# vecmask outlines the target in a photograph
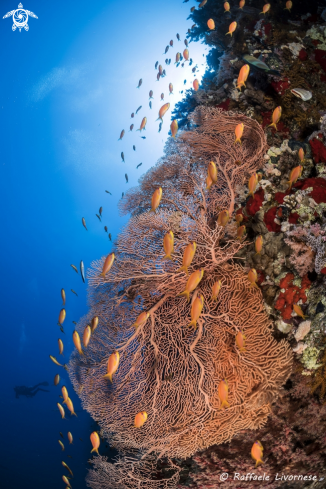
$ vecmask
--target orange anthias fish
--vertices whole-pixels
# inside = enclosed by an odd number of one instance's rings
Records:
[[[243,134],[244,129],[244,125],[245,124],[241,123],[237,125],[235,129],[235,135],[236,137],[234,145],[235,144],[237,143],[237,142],[241,144],[241,138]]]
[[[196,246],[197,246],[195,242],[191,243],[189,243],[186,248],[183,257],[183,265],[176,271],[179,272],[184,271],[187,275],[188,273],[188,268],[190,265],[194,257],[196,250]]]
[[[100,275],[101,277],[105,277],[106,273],[109,272],[113,264],[115,257],[114,251],[107,256],[103,265],[102,273]]]
[[[134,127],[134,124],[131,124],[130,127],[130,131],[132,131]]]
[[[125,133],[125,130],[122,130],[120,134],[120,138],[117,140],[122,140],[123,137]]]
[[[170,40],[170,43],[169,43],[172,48],[173,46],[173,40]]]
[[[65,449],[64,445],[61,440],[58,440],[58,442],[60,445],[62,449],[63,452]]]
[[[216,301],[220,291],[221,287],[221,280],[217,280],[214,284],[212,288],[212,295],[211,300],[215,300]]]
[[[251,176],[248,183],[249,193],[249,195],[253,196],[257,186],[258,182],[258,177],[256,172],[255,174],[251,175]]]
[[[158,71],[160,75],[161,77],[163,73],[163,70],[162,65],[159,65]]]
[[[188,303],[190,299],[190,293],[194,290],[195,290],[198,285],[202,279],[204,274],[204,269],[200,269],[198,270],[193,272],[190,276],[187,282],[185,291],[177,295],[180,296],[186,296]]]
[[[150,90],[149,93],[149,99],[153,98],[153,90]]]
[[[273,112],[272,117],[272,123],[267,127],[274,127],[277,131],[277,124],[279,121],[281,117],[282,113],[282,108],[283,107],[279,106],[278,107],[277,106]]]
[[[83,344],[85,348],[88,346],[91,336],[92,330],[90,325],[87,325],[84,330],[83,337]]]
[[[84,355],[84,351],[83,353],[81,346],[81,342],[80,337],[77,331],[75,330],[74,329],[73,336],[73,342],[80,355]]]
[[[219,398],[221,402],[221,409],[223,409],[230,406],[228,402],[228,384],[227,380],[223,379],[225,380],[220,381],[218,388],[218,392]]]
[[[236,30],[237,24],[237,22],[235,21],[230,24],[228,33],[226,33],[226,35],[230,34],[232,38],[232,33]]]
[[[159,112],[159,116],[157,120],[161,120],[163,123],[163,117],[170,107],[170,103],[167,103],[165,104],[161,107]]]
[[[209,174],[208,173],[206,180],[206,190],[210,190],[212,185],[213,185],[213,182]]]
[[[251,449],[251,455],[254,461],[255,459],[256,463],[256,468],[261,462],[261,464],[265,463],[262,461],[263,453],[263,447],[260,441],[256,440],[258,441],[255,441]]]
[[[59,403],[57,403],[57,406],[60,412],[62,419],[66,419],[65,416],[65,412],[63,406]]]
[[[62,395],[64,400],[62,404],[65,404],[69,396],[68,393],[67,388],[64,386],[63,385],[61,389]]]
[[[291,171],[288,183],[289,183],[289,189],[291,189],[293,183],[297,183],[296,182],[300,176],[301,176],[303,167],[300,165],[291,170]]]
[[[145,311],[144,311],[137,317],[136,322],[132,325],[136,328],[145,324],[146,323],[149,316],[149,313]]]
[[[100,319],[96,316],[92,319],[91,324],[92,333],[94,332],[98,325],[99,320]]]
[[[176,135],[178,130],[178,122],[175,118],[175,120],[173,120],[170,126],[171,133],[173,138],[175,138]]]
[[[191,321],[188,326],[192,326],[196,329],[196,324],[198,319],[199,319],[201,313],[204,305],[204,298],[202,294],[198,297],[198,295],[193,302],[191,309]]]
[[[243,215],[241,214],[236,214],[235,219],[237,223],[237,226],[241,226],[240,225],[243,220]]]
[[[246,229],[245,225],[241,225],[243,226],[238,227],[237,232],[237,239],[240,240],[241,240],[245,233],[246,233]]]
[[[231,11],[230,10],[230,4],[227,2],[225,2],[224,5],[224,10],[225,8],[224,13]]]
[[[304,319],[305,319],[305,316],[300,306],[296,304],[293,304],[293,309],[296,314]]]
[[[265,4],[263,7],[263,8],[262,12],[259,12],[264,14],[264,15],[270,10],[270,6],[272,5],[269,4]]]
[[[255,246],[256,254],[260,254],[262,249],[263,243],[263,239],[262,235],[261,235],[257,236],[257,237],[255,241]]]
[[[203,0],[199,5],[199,8],[201,8],[205,6],[207,2],[207,0]]]
[[[66,298],[65,291],[62,287],[61,291],[61,295],[63,302],[63,304],[61,305],[65,306]]]
[[[171,83],[169,83],[169,94],[173,94],[173,84]]]
[[[59,384],[60,380],[60,375],[58,374],[56,374],[54,378],[54,386],[57,386]]]
[[[63,355],[61,354],[63,354],[64,347],[63,343],[61,339],[58,339],[59,354]]]
[[[71,487],[69,480],[66,476],[62,476],[62,479],[65,484],[67,484],[67,485],[70,489]]]
[[[283,10],[288,10],[290,13],[292,6],[293,5],[291,0],[288,0],[286,3],[286,8]]]
[[[199,83],[197,79],[196,78],[193,82],[193,87],[195,91],[198,91],[199,87]]]
[[[73,473],[66,463],[63,461],[62,462],[63,467],[65,467],[69,472],[71,476],[72,477],[73,477]]]
[[[189,59],[189,50],[187,49],[186,48],[183,52],[183,56],[186,61],[190,60]]]
[[[100,445],[100,439],[98,433],[94,431],[95,432],[91,433],[90,438],[93,448],[92,447],[91,453],[95,451],[99,456],[99,454],[98,449]]]
[[[137,428],[141,428],[147,420],[148,417],[147,412],[144,411],[137,414],[136,414],[134,422],[134,426]]]
[[[303,163],[305,160],[305,154],[303,148],[300,148],[298,154],[300,161],[300,163]]]
[[[215,28],[215,23],[213,19],[209,19],[207,22],[208,27],[210,30],[214,30]]]
[[[68,397],[66,400],[66,405],[71,413],[71,415],[75,415],[77,418],[77,414],[74,411],[74,407],[72,402],[70,398]]]
[[[152,196],[151,203],[151,208],[150,212],[155,212],[159,205],[162,197],[162,189],[161,187],[157,189],[156,189],[153,194]]]
[[[237,89],[239,89],[241,91],[242,86],[246,86],[245,84],[249,75],[250,69],[249,65],[247,64],[245,64],[240,70],[237,82]]]
[[[72,432],[68,432],[67,437],[68,435],[69,444],[73,444],[73,437],[71,433]]]
[[[245,4],[245,0],[240,0],[239,5],[239,9],[242,9],[243,8]]]
[[[217,221],[217,224],[223,227],[228,223],[229,219],[229,214],[228,210],[224,210],[219,213]]]
[[[145,128],[147,121],[147,117],[144,117],[141,122],[140,128],[136,131],[138,131],[142,132],[140,131],[145,130]]]
[[[164,100],[164,93],[161,93],[161,100]]]
[[[66,368],[66,366],[59,363],[56,359],[56,358],[51,355],[49,355],[49,356],[53,363],[54,363],[59,366]]]
[[[61,327],[65,319],[66,315],[66,310],[63,308],[60,310],[58,322]]]
[[[112,377],[116,372],[118,368],[119,365],[120,355],[118,351],[114,351],[110,356],[108,360],[107,369],[107,373],[104,377],[105,379],[109,379],[112,384]]]
[[[176,59],[175,64],[179,62],[180,61],[181,53],[177,52],[176,55]]]
[[[236,345],[237,345],[240,351],[241,352],[242,352],[246,351],[246,347],[245,342],[246,338],[242,331],[239,331],[236,336],[235,342],[236,340]]]
[[[253,268],[249,270],[248,277],[248,278],[250,282],[250,287],[252,286],[258,289],[260,289],[259,288],[256,283],[258,278],[256,270]]]
[[[83,217],[82,219],[82,223],[85,229],[87,230],[85,218]]]
[[[218,175],[218,171],[214,162],[212,161],[211,160],[208,166],[208,174],[210,177],[213,183],[217,183]]]
[[[172,260],[171,254],[174,253],[174,235],[172,231],[170,230],[164,237],[163,242],[163,246],[165,253],[164,259],[168,259]]]

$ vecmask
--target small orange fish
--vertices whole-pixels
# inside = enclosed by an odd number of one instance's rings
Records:
[[[268,127],[272,126],[273,127],[277,130],[277,124],[279,121],[281,117],[282,113],[282,108],[283,107],[279,106],[275,108],[272,115],[272,122]]]
[[[296,314],[304,319],[305,319],[305,316],[300,306],[296,304],[293,304],[293,309]]]
[[[75,415],[77,417],[76,413],[74,411],[74,407],[72,402],[70,398],[68,397],[66,400],[66,405],[71,413],[71,415]]]
[[[147,117],[144,117],[141,122],[140,128],[136,131],[138,131],[142,132],[140,131],[145,130],[145,128],[147,121]]]
[[[288,0],[286,3],[286,8],[283,10],[288,10],[290,13],[292,6],[293,5],[291,0]]]
[[[58,322],[61,327],[66,317],[66,311],[63,307],[60,311],[59,316]]]
[[[195,91],[198,91],[199,87],[199,83],[197,79],[196,78],[193,82],[193,87]]]
[[[155,212],[159,205],[162,197],[162,188],[160,187],[161,188],[156,189],[153,194],[152,196],[151,203],[151,211],[149,212]]]
[[[221,409],[223,409],[230,406],[228,402],[228,384],[227,380],[223,379],[225,380],[220,381],[218,388],[218,392],[219,398],[221,402]]]
[[[303,148],[300,148],[298,154],[300,161],[300,163],[303,163],[305,160],[305,154]]]
[[[56,359],[56,358],[51,355],[49,355],[50,358],[53,362],[54,363],[59,366],[66,368],[66,365],[63,365],[59,363]]]
[[[59,384],[60,380],[60,375],[58,374],[56,374],[54,378],[54,385],[57,386]]]
[[[239,213],[240,214],[236,214],[235,219],[237,223],[237,226],[241,226],[240,225],[243,220],[243,215]]]
[[[57,406],[60,412],[62,419],[66,419],[65,416],[65,412],[63,406],[59,403],[57,403]]]
[[[192,7],[190,10],[190,12],[194,12],[195,8],[196,7]]]
[[[112,384],[112,377],[116,372],[118,368],[119,365],[120,355],[118,351],[114,351],[110,356],[108,360],[107,369],[107,373],[104,377],[105,379],[109,379]]]
[[[211,160],[208,166],[208,174],[210,177],[213,183],[217,183],[218,173],[218,171],[214,162],[212,161]]]
[[[69,396],[68,393],[67,388],[64,386],[63,385],[61,389],[62,395],[64,400],[62,404],[65,404]]]
[[[153,90],[150,90],[149,93],[149,99],[153,98]]]
[[[253,196],[257,186],[258,182],[258,177],[256,172],[255,174],[251,175],[251,176],[248,183],[249,193],[249,195]]]
[[[189,50],[187,49],[186,48],[183,52],[183,56],[186,61],[190,60],[189,59]]]
[[[186,296],[188,303],[190,299],[190,294],[198,285],[203,277],[204,273],[204,269],[200,269],[198,270],[193,272],[190,276],[187,282],[185,291],[177,295],[180,296]]]
[[[229,219],[229,214],[228,210],[224,210],[220,212],[218,216],[217,223],[218,225],[223,227],[228,223]]]
[[[83,344],[85,348],[88,346],[91,336],[92,330],[90,325],[87,325],[84,330],[83,337]]]
[[[178,52],[176,54],[176,59],[175,64],[179,62],[180,60],[181,54],[182,53]]]
[[[120,134],[120,138],[117,140],[122,140],[123,137],[125,133],[125,130],[122,130]]]
[[[82,223],[85,229],[87,230],[85,218],[83,217],[82,219]]]
[[[247,64],[245,64],[240,70],[239,75],[237,81],[237,89],[239,89],[241,91],[242,86],[246,86],[245,84],[249,75],[250,69],[249,65]]]
[[[204,305],[204,298],[202,294],[198,297],[198,295],[193,302],[191,309],[191,321],[188,326],[192,326],[196,329],[196,324],[198,319],[199,319],[201,313]]]
[[[224,10],[225,8],[224,13],[231,11],[230,10],[230,4],[227,2],[225,2],[224,5]]]
[[[237,22],[233,21],[235,22],[233,22],[230,24],[228,33],[226,33],[226,35],[230,34],[232,38],[232,33],[236,30],[237,24]]]
[[[63,452],[65,449],[64,445],[61,440],[58,440],[58,442],[60,445],[62,449]]]
[[[199,5],[199,8],[201,8],[205,6],[207,2],[207,0],[203,0]]]
[[[173,40],[170,40],[170,43],[169,43],[172,48],[173,46]]]
[[[165,104],[161,107],[159,112],[159,116],[157,120],[161,120],[163,123],[163,117],[170,107],[170,103],[167,103]]]
[[[140,313],[136,320],[136,322],[132,325],[136,328],[145,324],[149,316],[149,313],[145,311],[141,313]]]
[[[73,437],[71,433],[72,432],[68,432],[67,437],[68,435],[69,444],[73,444]]]
[[[237,125],[235,129],[235,135],[236,137],[234,145],[235,144],[238,142],[241,144],[241,138],[243,134],[244,129],[244,125],[245,124],[241,123]]]
[[[260,463],[263,464],[262,458],[263,456],[263,447],[259,440],[255,441],[251,449],[251,454],[252,458],[256,461],[256,468]]]
[[[130,131],[132,131],[134,127],[134,124],[131,124],[130,127]]]
[[[173,138],[175,138],[176,135],[178,130],[178,122],[175,118],[175,120],[173,120],[170,126],[171,133]]]
[[[210,190],[212,185],[213,185],[213,182],[209,174],[208,173],[206,180],[206,190]]]
[[[245,4],[245,0],[240,0],[239,5],[239,9],[242,9],[243,8]]]
[[[102,272],[100,275],[101,277],[105,277],[106,273],[109,272],[113,264],[115,257],[114,251],[113,253],[112,251],[106,258],[104,262]]]
[[[207,22],[208,27],[210,30],[214,30],[215,28],[215,23],[213,19],[209,19]]]
[[[100,319],[96,316],[92,319],[91,324],[92,333],[94,333],[94,332],[98,325],[99,320]]]
[[[84,355],[84,351],[83,353],[81,346],[81,342],[80,337],[77,331],[75,330],[74,329],[73,336],[73,342],[80,355]]]
[[[161,93],[161,100],[164,100],[164,93]]]
[[[221,280],[217,280],[214,284],[212,288],[212,295],[211,300],[217,300],[217,298],[219,294],[221,287]]]
[[[161,66],[160,64],[158,69],[160,76],[162,76],[163,72],[162,64]]]
[[[67,483],[67,486],[71,489],[72,489],[68,478],[66,476],[62,476],[62,480],[63,480],[66,485]]]
[[[291,170],[289,181],[286,183],[289,183],[289,189],[291,189],[293,183],[297,183],[296,182],[301,175],[303,167],[300,165]]]
[[[257,237],[255,241],[255,246],[256,254],[260,254],[262,249],[263,243],[263,239],[262,235],[261,235],[257,236]]]
[[[239,331],[236,336],[236,343],[240,351],[241,352],[242,352],[246,351],[246,347],[245,342],[246,338],[242,331]]]
[[[188,268],[190,265],[194,257],[196,250],[196,246],[197,246],[195,242],[191,243],[189,243],[186,248],[183,257],[183,265],[176,271],[179,272],[184,271],[187,275],[188,273]]]
[[[163,246],[165,253],[164,259],[168,259],[172,260],[171,254],[174,253],[174,235],[172,231],[169,231],[164,237],[163,242]]]
[[[246,233],[246,229],[245,225],[241,225],[243,226],[238,227],[237,232],[237,239],[240,240],[241,240],[245,233]]]
[[[65,291],[62,287],[61,291],[61,295],[63,302],[63,304],[61,305],[65,306],[66,298]]]
[[[73,473],[66,463],[63,461],[62,462],[63,467],[65,467],[69,472],[71,476],[72,477],[73,477]]]
[[[98,449],[100,445],[100,439],[98,433],[94,431],[95,432],[91,433],[90,438],[93,448],[92,447],[91,453],[95,451],[99,456],[99,454]]]
[[[173,84],[171,83],[169,83],[169,94],[173,94]]]
[[[265,4],[263,7],[263,8],[262,12],[259,12],[264,14],[264,15],[270,10],[270,6],[272,5],[269,4]]]
[[[61,354],[63,354],[64,347],[63,343],[61,339],[58,339],[59,354],[63,355]]]
[[[258,289],[260,289],[259,288],[256,283],[258,278],[256,270],[253,268],[249,270],[248,277],[248,278],[250,282],[250,287],[253,286]]]
[[[148,416],[146,412],[144,411],[137,414],[136,414],[134,422],[134,426],[137,428],[141,428],[147,420]]]

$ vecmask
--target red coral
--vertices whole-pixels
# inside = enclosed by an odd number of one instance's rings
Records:
[[[278,224],[274,222],[275,216],[276,218],[277,206],[273,207],[266,212],[264,216],[264,222],[266,225],[267,229],[271,232],[280,232],[281,230],[281,226]]]
[[[303,190],[313,186],[313,190],[309,194],[315,201],[318,204],[323,202],[326,203],[326,180],[322,178],[318,177],[314,178],[308,178],[301,181],[296,182],[293,187]]]
[[[306,50],[302,48],[299,53],[299,59],[302,61],[306,61],[308,57],[308,55],[306,51],[304,51]]]
[[[252,216],[255,215],[257,211],[261,208],[263,200],[264,200],[264,191],[261,187],[257,192],[256,191],[253,197],[251,195],[247,202],[246,207],[247,213]]]
[[[322,142],[318,139],[314,138],[315,139],[309,140],[312,151],[315,163],[326,162],[326,148]]]
[[[288,220],[290,224],[296,224],[298,221],[299,217],[300,217],[298,213],[294,212],[292,213],[291,213]]]
[[[228,111],[230,102],[230,99],[226,99],[226,100],[215,107],[220,108],[224,111]]]
[[[289,80],[288,78],[284,78],[284,80],[274,81],[271,82],[271,84],[277,93],[281,95],[284,95],[285,91],[289,88],[290,84]]]
[[[324,50],[316,49],[315,52],[315,60],[321,67],[326,74],[326,53]]]
[[[297,303],[301,299],[304,304],[307,299],[305,291],[311,284],[311,282],[306,274],[302,279],[301,284],[301,288],[290,283],[293,281],[294,277],[293,273],[288,273],[280,282],[280,288],[286,290],[280,293],[278,298],[275,304],[275,309],[280,311],[283,319],[286,320],[290,319],[293,308],[293,304]]]
[[[288,195],[289,195],[290,191],[291,190],[287,190],[285,193],[279,192],[276,193],[274,197],[275,200],[280,204],[284,203],[283,202],[284,197]]]
[[[323,270],[322,268],[320,273],[325,274],[326,274],[326,267],[323,268]]]
[[[260,286],[261,284],[265,279],[265,275],[264,271],[256,269],[256,270],[258,277],[258,278],[257,282]]]
[[[236,212],[235,214],[238,215],[236,214],[241,214],[243,218],[243,222],[244,222],[248,221],[249,217],[248,219],[247,214],[246,216],[243,212],[244,209],[243,208],[239,208]]]
[[[261,114],[263,118],[263,120],[262,125],[263,129],[271,124],[272,115],[272,111],[267,111],[269,112],[262,112]],[[284,135],[288,135],[289,133],[289,129],[285,126],[283,122],[282,123],[281,121],[277,123],[277,132],[279,133],[283,133]],[[274,127],[270,128],[275,132],[276,131]]]

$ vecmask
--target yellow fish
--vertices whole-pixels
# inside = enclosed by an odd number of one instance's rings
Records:
[[[136,131],[138,131],[142,132],[140,131],[145,130],[145,127],[147,122],[147,118],[145,117],[144,117],[141,122],[140,128]]]
[[[164,100],[164,93],[161,93],[161,100]]]
[[[263,239],[262,235],[260,235],[256,238],[255,242],[255,246],[256,254],[260,254],[262,249],[263,243]]]
[[[223,227],[228,223],[229,219],[229,214],[228,210],[224,210],[219,213],[217,221],[217,224]]]
[[[65,467],[69,472],[72,477],[73,477],[73,473],[66,463],[63,461],[62,462],[63,467]]]
[[[162,64],[161,66],[160,64],[158,69],[160,76],[162,76],[163,72]]]
[[[66,400],[66,405],[71,413],[71,415],[75,415],[77,417],[76,413],[74,411],[74,407],[72,402],[70,398],[68,397]]]
[[[147,420],[148,416],[146,412],[144,411],[137,414],[136,414],[134,422],[134,426],[137,428],[141,428]]]
[[[92,447],[91,453],[95,451],[99,456],[99,454],[98,449],[100,445],[100,439],[98,433],[94,431],[95,432],[91,433],[90,438],[93,448]]]
[[[256,172],[255,174],[251,175],[251,176],[248,183],[249,193],[249,195],[253,196],[257,186],[258,182],[258,176]]]
[[[200,269],[198,270],[193,272],[188,279],[185,291],[177,295],[180,296],[186,296],[188,303],[190,299],[190,293],[194,290],[195,290],[198,285],[202,279],[204,274],[204,269]]]
[[[201,8],[205,6],[207,2],[207,0],[203,0],[199,5],[199,8]]]
[[[256,468],[261,462],[261,464],[265,463],[262,461],[263,453],[263,447],[260,441],[256,440],[258,441],[255,441],[251,449],[251,454],[252,458],[256,461]]]
[[[289,181],[288,180],[289,185],[289,189],[291,189],[293,182],[294,184],[301,175],[303,167],[300,165],[291,170]]]
[[[63,308],[60,310],[58,322],[61,327],[65,319],[66,315],[66,310]]]
[[[92,330],[90,326],[91,325],[87,325],[84,330],[83,337],[83,344],[85,348],[88,346],[91,336]]]
[[[136,320],[136,322],[132,325],[136,328],[145,324],[146,323],[149,316],[149,313],[145,311],[141,312],[143,313],[140,313]]]
[[[236,336],[236,343],[240,351],[242,352],[246,351],[246,347],[245,342],[246,338],[242,331],[239,331]]]
[[[230,24],[228,33],[226,33],[226,35],[230,34],[232,38],[232,33],[236,30],[237,24],[237,22],[233,21],[235,22],[233,22]]]
[[[239,9],[242,9],[243,8],[245,4],[245,0],[240,0],[239,5]]]
[[[300,148],[298,154],[300,161],[300,163],[303,163],[305,160],[305,156],[303,148]]]
[[[76,272],[78,275],[78,271],[77,267],[71,264],[71,266]]]
[[[171,83],[169,83],[169,93],[172,94],[173,94],[173,84]]]
[[[190,60],[189,59],[189,50],[187,49],[186,48],[183,52],[183,56],[186,61]]]
[[[224,13],[231,11],[230,10],[230,4],[227,2],[225,2],[224,5],[224,10],[225,8]]]
[[[237,89],[239,89],[241,91],[242,86],[246,86],[245,84],[249,75],[250,69],[249,65],[247,64],[245,64],[240,70],[239,75],[237,81]]]
[[[279,121],[281,117],[282,113],[282,108],[283,107],[279,106],[275,108],[272,115],[272,122],[268,127],[272,126],[273,128],[274,126],[277,131],[277,124]]]
[[[65,412],[63,406],[59,403],[57,403],[57,406],[60,412],[62,419],[66,419],[65,416]]]
[[[61,440],[58,440],[58,442],[60,445],[62,449],[63,452],[65,450],[64,445]]]
[[[176,59],[175,64],[179,62],[180,61],[181,53],[177,52],[176,55]]]
[[[58,339],[59,354],[63,354],[64,347],[63,343],[61,339]]]
[[[199,87],[199,83],[197,79],[196,78],[193,82],[193,87],[195,91],[198,91]]]
[[[61,295],[63,302],[63,306],[65,306],[66,298],[65,290],[62,288],[61,291]]]
[[[236,137],[234,145],[235,144],[238,142],[241,144],[241,138],[243,134],[244,129],[244,125],[245,124],[241,123],[237,125],[235,129],[235,135]]]
[[[241,225],[243,226],[238,227],[237,232],[237,239],[240,240],[241,240],[245,233],[246,233],[246,229],[245,225]]]
[[[193,302],[191,309],[191,321],[188,326],[192,326],[196,329],[196,324],[198,319],[199,319],[201,313],[204,305],[204,298],[202,294],[198,297],[198,295]]]
[[[270,4],[265,4],[263,7],[263,11],[259,13],[263,13],[265,15],[270,9]]]
[[[115,351],[115,352],[111,354],[108,360],[107,370],[107,374],[103,377],[106,379],[109,379],[112,384],[112,377],[116,372],[118,368],[119,365],[120,355],[118,351]]]
[[[49,356],[50,358],[53,362],[54,363],[59,366],[66,368],[66,366],[59,363],[56,359],[56,358],[50,355]]]
[[[286,8],[283,10],[288,10],[290,13],[290,11],[292,7],[292,5],[293,5],[291,0],[288,0],[286,3]]]
[[[163,123],[163,117],[170,107],[170,103],[168,103],[164,104],[160,109],[159,112],[159,116],[157,120],[161,120]]]
[[[119,140],[123,140],[122,139],[125,133],[125,130],[122,130],[120,134],[120,136]]]
[[[248,278],[250,282],[250,287],[253,286],[258,289],[260,289],[259,288],[256,283],[258,278],[256,270],[253,268],[249,270],[248,277]]]
[[[176,135],[178,130],[178,121],[175,119],[174,119],[171,124],[170,127],[172,136],[174,139]]]
[[[218,171],[214,162],[212,161],[211,160],[208,166],[208,174],[210,177],[213,183],[217,183],[218,175]]]
[[[149,93],[149,99],[153,98],[153,90],[150,90]]]
[[[225,380],[220,381],[218,388],[218,392],[219,398],[221,402],[221,409],[223,409],[230,406],[228,402],[228,384],[227,380],[223,379]]]
[[[115,257],[114,251],[107,256],[103,265],[102,273],[100,275],[101,277],[105,277],[106,273],[109,272],[113,264]]]
[[[183,265],[176,271],[179,272],[184,271],[187,275],[188,273],[188,268],[190,265],[194,257],[196,250],[196,246],[197,246],[195,242],[191,243],[189,243],[186,248],[183,257]]]
[[[215,28],[215,23],[213,19],[209,19],[207,22],[208,27],[210,30],[214,30]]]
[[[243,220],[243,215],[241,214],[236,214],[235,219],[237,223],[237,226],[241,226],[240,225]]]
[[[98,325],[99,320],[100,319],[96,316],[92,319],[91,324],[92,333],[94,332]]]
[[[62,480],[63,480],[66,485],[67,483],[67,485],[70,489],[71,487],[69,480],[66,476],[62,476]]]
[[[73,336],[73,342],[80,355],[84,355],[84,352],[82,350],[80,337],[77,331],[75,330],[74,329]]]
[[[54,378],[54,385],[57,386],[59,384],[60,380],[60,375],[58,374],[56,374]]]
[[[293,309],[296,314],[304,319],[305,319],[305,316],[300,306],[296,304],[293,304]]]
[[[67,437],[68,435],[69,444],[73,444],[73,437],[71,433],[72,432],[68,432]]]
[[[206,190],[210,190],[212,185],[213,185],[213,182],[209,174],[208,173],[206,180]]]
[[[163,242],[163,246],[165,253],[164,259],[168,259],[172,260],[171,254],[174,253],[174,235],[172,231],[169,231],[164,237]]]
[[[212,288],[212,295],[211,300],[217,300],[217,298],[219,294],[221,287],[221,280],[217,280],[214,284]]]
[[[62,404],[65,404],[69,396],[68,393],[67,388],[64,386],[63,385],[61,389],[62,395],[64,400]]]
[[[151,203],[151,211],[149,212],[155,212],[159,205],[162,197],[162,188],[160,187],[161,188],[156,189],[153,194],[152,196]]]

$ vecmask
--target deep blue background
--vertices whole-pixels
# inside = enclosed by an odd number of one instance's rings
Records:
[[[35,13],[39,19],[29,18],[30,32],[12,32],[12,18],[1,19],[7,12],[17,8],[18,0],[1,1],[0,22],[1,82],[0,96],[1,126],[0,190],[1,208],[1,357],[1,442],[0,483],[2,489],[65,487],[60,477],[66,473],[60,463],[64,459],[74,472],[72,488],[84,488],[91,446],[89,436],[96,427],[86,412],[82,412],[80,403],[70,384],[66,372],[50,362],[49,353],[59,358],[57,343],[59,336],[64,340],[66,362],[72,349],[73,320],[77,321],[87,311],[86,286],[70,266],[84,260],[86,270],[92,260],[108,254],[112,246],[103,229],[106,224],[114,239],[126,219],[118,216],[117,204],[122,192],[135,185],[140,175],[154,164],[162,154],[170,123],[170,112],[165,116],[162,133],[158,134],[157,114],[161,105],[159,93],[164,92],[166,101],[177,102],[183,96],[178,92],[190,87],[194,77],[190,68],[173,67],[176,52],[184,49],[183,39],[192,22],[186,20],[193,2],[146,0],[141,2],[100,0],[23,1],[23,7]],[[61,389],[53,386],[53,378],[58,371],[61,375],[79,416],[62,420],[56,406]],[[14,385],[30,386],[48,380],[50,393],[41,392],[31,399],[14,397]],[[61,302],[60,291],[62,287],[67,291],[65,335],[61,334],[57,325]],[[190,55],[203,73],[204,46],[189,44]],[[69,430],[74,434],[74,445],[62,452],[58,443],[60,430],[66,435]],[[154,64],[158,59],[169,75],[157,82]],[[145,141],[135,132],[145,114],[148,119]],[[148,109],[148,91],[154,89],[153,110]],[[175,45],[167,55],[162,55],[171,38]],[[140,105],[144,107],[133,120],[129,116]],[[174,95],[168,96],[168,82],[174,83]],[[103,205],[102,223],[94,216]],[[123,127],[127,131],[123,141],[117,141]],[[170,67],[163,65],[166,57],[173,58]],[[87,220],[88,232],[81,225],[82,216]],[[127,132],[132,121],[136,125],[133,133]],[[143,78],[143,86],[137,91],[138,78]],[[121,162],[120,151],[124,151],[126,163]],[[71,287],[78,293],[78,298],[70,292]],[[130,184],[123,178],[127,171]],[[113,196],[106,194],[105,189],[111,190]],[[182,42],[176,40],[179,31]]]

